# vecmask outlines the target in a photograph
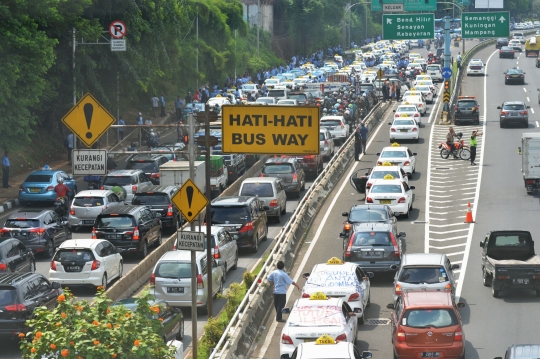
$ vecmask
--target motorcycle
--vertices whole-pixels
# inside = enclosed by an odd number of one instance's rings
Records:
[[[54,203],[54,212],[58,214],[61,218],[65,218],[68,212],[68,206],[67,202],[64,197],[56,197],[56,199]]]
[[[457,134],[457,141],[453,144],[454,148],[454,154],[463,160],[470,160],[470,151],[468,147],[464,142],[466,142],[462,138],[463,134],[461,132]],[[451,150],[449,146],[446,142],[439,143],[440,154],[443,159],[448,159]]]
[[[100,189],[101,185],[101,177],[99,176],[94,176],[86,175],[88,176],[84,176],[83,180],[88,183],[87,188],[89,190],[96,189],[94,190]]]

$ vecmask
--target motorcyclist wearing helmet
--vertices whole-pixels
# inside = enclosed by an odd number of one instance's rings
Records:
[[[71,192],[71,191],[68,186],[66,186],[63,182],[63,178],[59,176],[58,180],[58,184],[54,187],[57,197],[62,197],[64,200],[67,207],[68,199],[68,193]]]

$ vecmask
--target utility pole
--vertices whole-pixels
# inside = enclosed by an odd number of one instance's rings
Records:
[[[196,74],[197,72],[196,79],[196,84],[197,90],[199,87],[199,80],[198,82],[199,74],[199,50],[198,43],[199,33],[198,18],[199,18],[198,14],[198,10],[197,9],[196,22],[196,45],[197,43],[196,50]]]
[[[209,279],[208,282],[208,294],[207,298],[208,318],[213,317],[213,298],[212,294],[213,268],[212,243],[211,226],[211,207],[210,203],[211,195],[210,172],[210,124],[209,115],[210,107],[207,103],[205,106],[205,152],[206,150],[205,159],[205,176],[206,196],[209,200],[206,209],[206,237],[207,243],[206,248],[208,272]],[[203,231],[201,227],[201,232]]]
[[[192,300],[191,310],[192,328],[192,358],[197,358],[197,306],[197,276],[196,251],[191,250],[191,268],[192,274],[191,278]],[[190,178],[195,178],[195,167],[194,163],[195,159],[195,143],[193,135],[194,133],[194,117],[192,112],[188,116],[188,125],[189,137],[188,148],[189,164]],[[191,232],[196,232],[195,224],[193,220],[190,224]],[[207,263],[211,274],[212,267],[211,263]]]
[[[261,15],[260,0],[258,0],[257,17],[257,57],[260,57],[260,38],[259,40],[260,32],[260,21]]]
[[[444,68],[450,68],[451,64],[450,63],[451,52],[450,51],[450,23],[449,8],[448,8],[446,9],[445,10],[447,15],[446,15],[444,19],[445,21],[445,29],[444,27],[445,35],[445,39],[444,60]],[[446,100],[443,107],[443,111],[448,112],[449,110],[449,104]]]

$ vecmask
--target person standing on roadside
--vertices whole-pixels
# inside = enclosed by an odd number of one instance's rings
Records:
[[[123,127],[118,127],[118,142],[122,141],[124,139],[125,129],[125,122],[120,116],[119,122],[118,120],[118,125],[122,126]]]
[[[154,118],[157,117],[158,110],[159,106],[159,98],[154,94],[155,95],[151,98],[152,106],[152,107]]]
[[[383,82],[382,89],[382,101],[385,102],[388,96],[388,90],[389,92],[388,86],[386,80]]]
[[[360,131],[360,127],[356,127],[356,129],[354,135],[354,145],[355,161],[360,161],[359,156],[362,151],[362,143]]]
[[[390,87],[390,92],[391,96],[390,94],[391,101],[394,101],[396,96],[396,86],[394,82],[391,82]]]
[[[457,59],[457,65],[458,69],[461,69],[461,54],[462,53],[458,52]]]
[[[165,117],[165,99],[163,91],[160,98],[161,112],[161,117]]]
[[[399,81],[396,82],[396,88],[395,86],[396,92],[396,101],[399,101],[401,96],[401,82]]]
[[[268,280],[271,283],[274,295],[274,303],[276,311],[276,322],[285,322],[282,318],[282,310],[286,304],[286,296],[287,286],[291,284],[299,290],[301,289],[289,276],[284,270],[283,270],[285,266],[283,261],[278,261],[277,265],[277,269],[275,270],[269,275]]]
[[[3,188],[7,188],[12,187],[8,184],[9,180],[9,176],[10,162],[8,157],[9,153],[8,150],[5,150],[5,154],[2,158],[2,162],[3,182]]]
[[[360,126],[360,133],[362,144],[362,150],[363,154],[366,154],[367,138],[369,130],[368,129],[365,125],[365,122],[363,121]]]
[[[185,98],[185,102],[186,104],[191,103],[192,103],[192,99],[193,97],[191,92],[188,92],[188,93]]]
[[[72,153],[74,146],[74,137],[73,133],[69,133],[66,138],[67,150],[68,157],[68,161],[71,162],[72,158]]]
[[[176,120],[178,121],[182,121],[183,116],[184,102],[180,96],[178,96],[176,102],[175,100],[176,116]]]
[[[474,132],[473,130],[470,140],[470,161],[472,166],[475,166],[476,164],[475,162],[477,146],[478,142],[477,140],[477,136],[482,136],[482,132],[479,132],[479,130],[475,130]]]

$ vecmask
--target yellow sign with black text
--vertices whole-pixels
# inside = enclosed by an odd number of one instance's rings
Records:
[[[320,147],[319,134],[319,107],[313,106],[249,106],[223,105],[222,110],[222,153],[229,153],[301,155],[319,154]]]
[[[107,130],[115,121],[115,119],[91,94],[87,93],[84,97],[79,100],[75,106],[62,118],[62,122],[88,147],[91,147]]]

